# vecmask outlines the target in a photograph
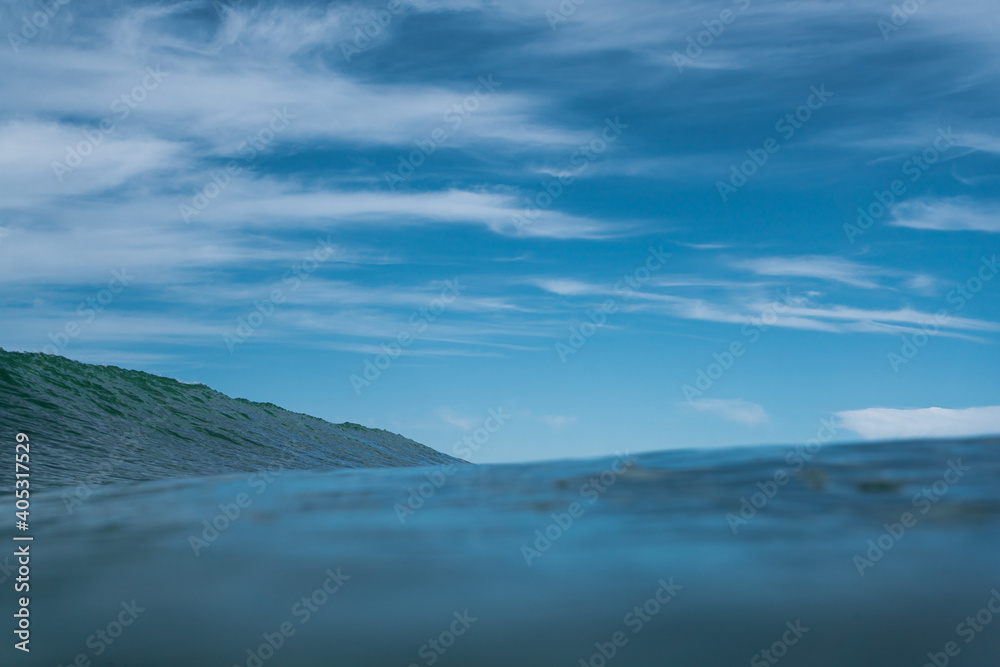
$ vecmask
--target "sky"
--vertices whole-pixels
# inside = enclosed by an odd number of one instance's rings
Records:
[[[338,422],[350,421],[398,432],[447,453],[471,441],[476,463],[604,456],[626,451],[976,435],[1000,432],[1000,268],[997,264],[1000,186],[1000,48],[996,2],[771,1],[427,0],[372,2],[3,2],[0,6],[0,347],[144,370]]]

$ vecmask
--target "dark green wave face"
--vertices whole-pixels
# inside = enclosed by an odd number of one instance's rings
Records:
[[[341,468],[414,466],[449,463],[457,460],[399,435],[350,423],[336,425],[317,418],[284,410],[274,405],[230,398],[207,387],[116,367],[88,365],[57,356],[0,351],[0,438],[10,443],[19,430],[28,434],[38,453],[33,457],[32,486],[37,489],[76,485],[97,477],[103,483],[135,482],[187,476],[203,476],[271,468],[319,470]],[[10,492],[13,478],[0,479],[0,490]]]

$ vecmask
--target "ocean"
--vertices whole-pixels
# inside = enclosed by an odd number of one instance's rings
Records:
[[[0,352],[0,407],[8,473],[0,478],[9,545],[0,552],[0,587],[8,630],[0,652],[2,665],[401,666],[691,666],[738,665],[995,667],[1000,657],[1000,442],[996,438],[628,453],[596,460],[507,465],[470,465],[385,431],[333,424],[268,405],[230,399],[203,386],[59,358]],[[30,443],[30,522],[26,531],[15,530],[14,459],[18,432]],[[30,595],[30,654],[16,650],[18,597]],[[15,593],[19,566],[14,550],[30,544],[29,591]]]

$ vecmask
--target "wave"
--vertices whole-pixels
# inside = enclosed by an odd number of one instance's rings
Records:
[[[0,351],[0,438],[9,443],[22,430],[46,453],[33,458],[32,485],[38,489],[75,485],[95,477],[106,483],[138,482],[188,476],[205,476],[273,468],[320,470],[342,468],[431,465],[455,462],[453,458],[399,435],[350,423],[334,424],[270,404],[231,398],[200,384],[190,384],[152,374],[107,366],[89,365],[53,355]],[[11,480],[0,480],[0,491],[11,492]]]

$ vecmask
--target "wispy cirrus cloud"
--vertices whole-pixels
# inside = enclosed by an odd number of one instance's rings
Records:
[[[626,300],[612,286],[594,284],[568,278],[534,279],[533,284],[550,293],[565,297],[589,298],[616,297],[623,312],[636,311],[659,313],[680,319],[740,325],[759,323],[763,314],[768,313],[768,327],[843,334],[864,333],[899,335],[918,332],[935,318],[934,312],[904,306],[896,308],[867,308],[823,301],[816,293],[794,292],[788,287],[778,290],[768,285],[709,279],[697,280],[683,279],[675,280],[668,277],[651,281],[649,288],[631,292]],[[1000,323],[973,318],[950,316],[938,336],[971,338],[966,332],[1000,332]],[[880,276],[880,271],[849,262],[819,275],[827,280],[835,276],[852,287],[867,290],[879,286],[841,276],[842,272],[858,269]],[[808,264],[792,258],[788,265],[770,258],[763,260],[764,267],[778,266],[797,277],[814,278],[818,276],[806,275]],[[888,272],[894,276],[912,275],[905,282],[908,289],[923,290],[937,283],[932,278],[898,272]],[[675,294],[678,288],[692,288],[696,291],[711,288],[716,292],[710,296],[683,296]],[[765,268],[765,273],[775,269]]]
[[[758,275],[813,278],[843,283],[855,287],[875,289],[881,286],[874,278],[879,274],[877,270],[843,258],[819,256],[806,256],[802,257],[767,257],[736,261],[735,266],[746,269]]]
[[[726,420],[751,426],[768,422],[768,416],[764,408],[758,404],[740,399],[729,399],[699,398],[684,404],[698,411],[709,413]]]
[[[837,256],[814,256],[763,257],[736,261],[733,266],[750,271],[758,275],[791,278],[801,278],[840,283],[853,287],[865,289],[877,289],[890,287],[882,278],[904,278],[911,287],[925,287],[933,284],[933,279],[924,275],[914,275],[897,270],[868,265]]]
[[[578,417],[569,415],[544,415],[539,418],[553,431],[560,431],[576,423]]]
[[[895,226],[926,230],[945,231],[975,231],[991,233],[1000,233],[1000,209],[994,202],[974,201],[968,198],[958,197],[943,199],[920,199],[903,202],[893,207],[892,212],[894,219],[891,224]]]

